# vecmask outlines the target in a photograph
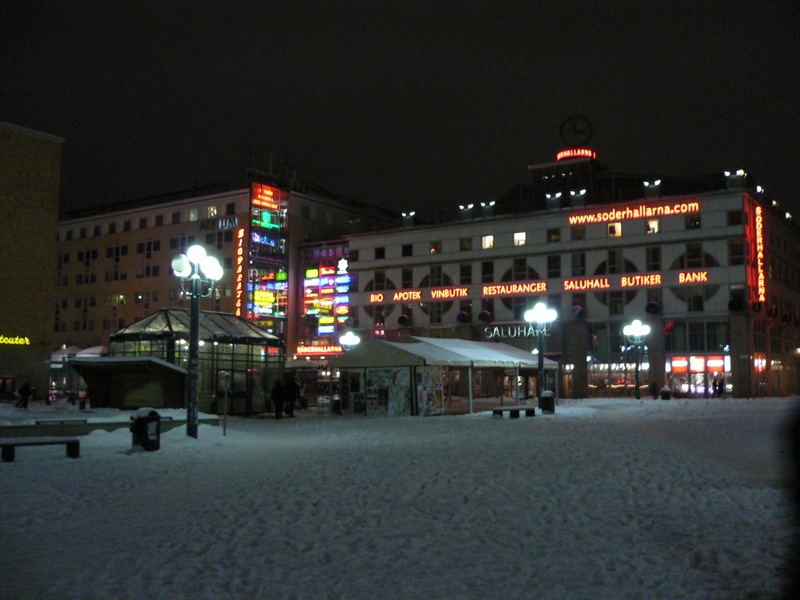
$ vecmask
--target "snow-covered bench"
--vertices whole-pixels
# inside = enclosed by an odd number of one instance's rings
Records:
[[[3,462],[13,462],[15,458],[15,449],[19,446],[39,446],[64,444],[66,447],[66,456],[72,458],[78,458],[80,454],[80,443],[78,438],[72,437],[59,437],[49,436],[47,437],[28,437],[6,438],[0,438],[0,445]]]

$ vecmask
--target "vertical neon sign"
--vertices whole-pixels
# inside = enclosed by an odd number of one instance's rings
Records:
[[[757,301],[761,303],[766,302],[766,285],[764,263],[763,208],[760,206],[756,206],[755,213],[755,245],[756,267],[756,293]]]
[[[246,238],[246,232],[245,228],[238,228],[236,231],[236,255],[235,302],[235,307],[234,314],[238,317],[242,316],[243,299],[245,286],[244,275],[246,268],[245,262],[246,252],[245,242]]]

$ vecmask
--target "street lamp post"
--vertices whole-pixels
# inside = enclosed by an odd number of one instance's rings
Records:
[[[541,398],[541,394],[543,390],[544,366],[544,360],[543,343],[544,337],[554,321],[557,317],[557,313],[555,309],[547,307],[545,303],[541,302],[537,302],[532,309],[525,312],[523,316],[525,320],[530,323],[536,323],[537,328],[536,332],[538,339],[538,358],[537,381],[537,398]]]
[[[198,388],[199,366],[199,348],[200,298],[207,297],[213,293],[215,283],[222,278],[223,271],[219,261],[214,257],[208,255],[203,247],[198,245],[193,245],[187,249],[186,254],[180,254],[174,257],[171,264],[174,275],[180,279],[181,289],[184,295],[190,295],[191,301],[188,376],[187,435],[196,438],[198,437]]]
[[[640,356],[641,346],[644,340],[649,333],[651,329],[649,325],[644,324],[637,319],[623,328],[623,333],[635,348],[635,399],[641,399],[640,386]]]
[[[360,337],[351,331],[348,331],[339,338],[339,342],[342,347],[346,352],[356,347],[361,341]]]

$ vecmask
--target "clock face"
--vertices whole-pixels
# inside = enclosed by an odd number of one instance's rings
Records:
[[[577,115],[566,118],[561,124],[560,129],[560,136],[562,141],[569,147],[578,147],[587,144],[592,136],[592,126],[590,122],[586,117]]]

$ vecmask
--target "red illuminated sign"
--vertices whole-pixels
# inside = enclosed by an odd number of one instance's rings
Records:
[[[482,286],[482,294],[484,297],[491,296],[526,295],[532,294],[543,293],[547,291],[547,282],[536,281],[534,282],[514,283],[491,285],[486,285]]]
[[[596,277],[596,278],[564,280],[563,285],[564,291],[578,291],[610,288],[610,283],[608,278],[604,277]]]
[[[704,283],[708,283],[708,271],[696,271],[692,272],[680,272],[678,275],[678,282],[681,284]]]
[[[587,158],[596,159],[596,152],[588,148],[568,148],[557,153],[556,158],[557,161],[574,158]]]
[[[254,183],[251,197],[252,205],[273,210],[281,210],[282,191],[264,184]]]
[[[763,210],[761,206],[756,206],[755,231],[756,268],[757,278],[757,302],[766,302],[766,289],[764,263],[764,248],[763,225]]]
[[[665,205],[651,205],[641,204],[634,206],[627,206],[620,208],[579,215],[572,215],[567,218],[570,225],[584,225],[596,223],[606,223],[632,219],[647,218],[695,213],[701,210],[699,201],[688,201]]]
[[[662,284],[662,274],[651,274],[649,275],[623,275],[620,281],[621,287],[636,287],[657,286]]]

